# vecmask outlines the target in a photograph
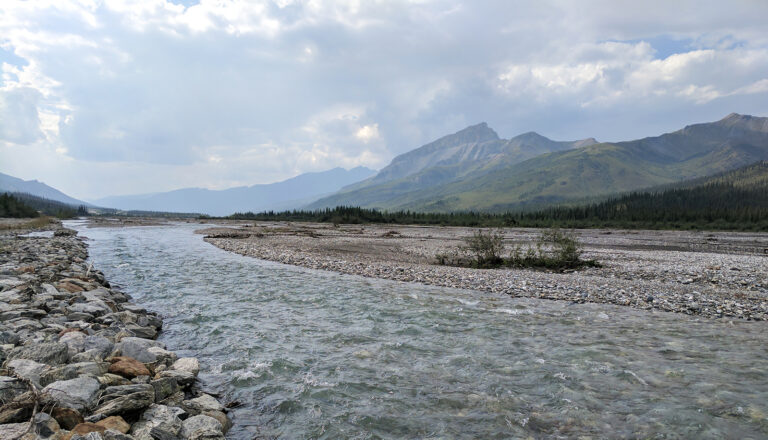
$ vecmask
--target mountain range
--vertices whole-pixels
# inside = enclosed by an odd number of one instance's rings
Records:
[[[6,174],[0,173],[0,193],[23,193],[46,199],[57,201],[76,207],[81,205],[92,206],[83,201],[73,198],[62,192],[37,180],[32,180],[26,181]]]
[[[95,200],[94,203],[100,206],[125,210],[159,211],[170,212],[195,212],[218,216],[225,216],[237,212],[292,209],[302,206],[322,196],[333,193],[343,187],[371,176],[376,171],[363,167],[358,167],[351,169],[335,168],[327,171],[306,173],[277,183],[237,187],[221,190],[212,190],[201,188],[187,188],[158,193],[107,197]]]
[[[680,130],[658,136],[623,142],[601,143],[592,138],[579,141],[557,142],[535,133],[527,133],[508,140],[501,139],[484,123],[472,126],[397,157],[375,176],[308,205],[309,210],[341,205],[383,209],[445,212],[466,210],[497,211],[528,209],[606,195],[715,174],[768,158],[768,118],[733,113],[718,121],[687,126]]]

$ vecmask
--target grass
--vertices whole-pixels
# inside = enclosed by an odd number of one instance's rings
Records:
[[[37,218],[34,218],[28,221],[10,222],[0,222],[0,230],[11,230],[34,229],[38,229],[46,227],[54,221],[51,217],[46,216],[42,216]]]

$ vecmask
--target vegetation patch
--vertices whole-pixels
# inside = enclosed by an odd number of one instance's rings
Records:
[[[581,258],[582,251],[581,246],[575,234],[557,229],[551,229],[541,232],[534,245],[523,246],[519,245],[514,246],[508,256],[503,255],[504,249],[503,236],[501,232],[492,230],[487,231],[479,230],[465,239],[463,244],[448,254],[438,254],[436,257],[438,264],[463,267],[482,268],[514,267],[521,268],[537,268],[555,270],[565,270],[586,267],[601,267],[596,260],[585,260]]]

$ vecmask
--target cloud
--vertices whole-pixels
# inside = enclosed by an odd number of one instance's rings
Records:
[[[623,139],[655,134],[694,122],[715,119],[731,112],[768,114],[768,32],[763,24],[768,2],[622,2],[595,0],[576,3],[556,0],[541,2],[442,0],[343,1],[295,0],[255,1],[205,0],[181,3],[164,0],[43,1],[7,1],[0,4],[0,169],[28,178],[40,178],[84,197],[165,190],[185,186],[216,187],[264,183],[337,166],[382,167],[394,156],[470,124],[485,121],[507,138],[532,129],[554,138]],[[32,174],[26,155],[30,150],[46,157]],[[89,168],[94,179],[80,178]]]

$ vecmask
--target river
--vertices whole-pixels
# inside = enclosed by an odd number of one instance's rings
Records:
[[[162,314],[165,324],[159,339],[181,355],[197,356],[201,362],[201,380],[224,400],[243,404],[232,412],[235,425],[227,437],[235,439],[268,438],[388,439],[411,438],[568,438],[582,436],[618,438],[768,438],[768,326],[764,323],[714,321],[676,314],[647,312],[615,306],[513,298],[502,295],[361,278],[288,266],[228,253],[204,242],[191,225],[89,229],[72,222],[88,240],[91,259],[115,286],[132,295],[136,303]]]

